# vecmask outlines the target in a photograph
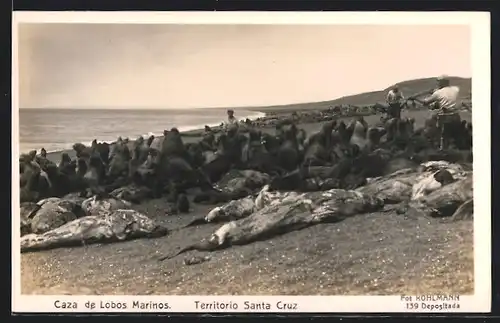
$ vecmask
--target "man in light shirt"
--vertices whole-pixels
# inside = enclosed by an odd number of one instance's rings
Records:
[[[444,149],[447,148],[449,139],[450,132],[448,128],[455,122],[460,122],[460,116],[457,111],[458,106],[457,103],[459,92],[460,90],[458,86],[451,86],[449,78],[445,76],[441,76],[437,78],[438,88],[429,96],[423,99],[413,98],[412,99],[421,103],[427,106],[431,106],[431,110],[437,110],[436,116],[437,118],[437,124],[441,132],[440,145],[440,149]]]
[[[234,115],[234,110],[230,109],[228,110],[227,111],[227,120],[225,125],[226,131],[230,126],[234,126],[237,127],[238,125],[238,120]]]
[[[390,118],[396,118],[400,119],[401,115],[401,111],[403,107],[404,103],[404,96],[402,92],[400,91],[398,86],[396,84],[388,93],[386,97],[386,101],[389,107],[387,112]]]

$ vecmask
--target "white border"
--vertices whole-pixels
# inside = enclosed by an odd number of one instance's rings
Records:
[[[18,141],[19,129],[17,55],[17,23],[109,23],[142,24],[284,24],[292,25],[351,24],[406,25],[469,25],[471,29],[471,46],[473,107],[476,111],[472,117],[474,133],[473,145],[475,174],[474,179],[475,201],[474,235],[475,283],[473,296],[460,296],[460,312],[489,312],[491,301],[491,204],[490,125],[490,14],[482,12],[13,12],[13,60],[12,87],[13,91],[12,150],[12,205],[13,215],[19,214],[19,200]],[[114,310],[88,309],[83,304],[88,301],[124,301],[128,303],[128,309],[121,312],[141,311],[130,308],[134,300],[143,301],[169,302],[172,312],[208,312],[205,310],[197,310],[194,304],[195,300],[208,302],[219,301],[231,301],[239,303],[239,311],[243,311],[243,300],[268,301],[274,305],[278,301],[298,303],[299,308],[290,312],[405,312],[405,306],[400,296],[266,296],[259,297],[231,296],[177,296],[173,297],[163,296],[31,296],[20,294],[20,281],[19,216],[13,216],[13,239],[12,256],[13,272],[12,309],[16,312],[75,312],[74,309],[58,310],[53,307],[56,299],[79,302],[78,312],[101,312]],[[268,312],[281,312],[275,306]],[[433,312],[448,312],[438,309]]]

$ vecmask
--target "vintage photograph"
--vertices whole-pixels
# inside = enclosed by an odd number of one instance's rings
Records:
[[[472,111],[490,106],[472,106],[471,28],[467,25],[425,24],[282,24],[24,23],[17,24],[19,202],[19,230],[20,268],[22,295],[418,295],[422,294],[471,295],[475,293],[474,247],[473,140]]]

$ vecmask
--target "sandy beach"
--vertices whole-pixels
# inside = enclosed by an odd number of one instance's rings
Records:
[[[21,255],[22,294],[144,294],[263,295],[277,294],[298,295],[379,295],[435,293],[473,294],[473,221],[442,223],[438,219],[414,218],[392,212],[379,212],[352,217],[339,223],[318,225],[267,240],[211,253],[191,252],[170,260],[159,262],[154,258],[209,236],[218,225],[203,225],[172,232],[164,238],[136,240],[106,245],[92,245],[75,248],[63,248]],[[153,218],[171,229],[175,229],[208,212],[213,207],[191,204],[192,211],[186,215],[165,215],[166,198],[143,202],[133,208]],[[208,255],[210,260],[201,264],[188,266],[182,261],[195,255]],[[416,119],[416,127],[422,125],[428,110],[404,112],[404,116],[410,115]],[[319,128],[321,123],[298,125],[309,133]],[[195,130],[184,136],[185,142],[199,139]],[[371,124],[381,116],[375,115],[364,118]],[[60,152],[49,154],[52,160],[59,161]],[[461,117],[470,120],[470,113],[464,113]]]

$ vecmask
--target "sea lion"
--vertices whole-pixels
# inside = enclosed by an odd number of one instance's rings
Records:
[[[209,159],[207,158],[204,164],[200,169],[207,177],[212,184],[220,180],[222,176],[230,170],[234,160],[232,155],[229,151],[230,149],[227,136],[224,132],[217,139],[217,151]]]
[[[274,136],[268,133],[262,133],[261,136],[261,143],[268,153],[269,152],[274,157],[277,153],[280,146],[280,139],[277,135],[275,136]]]
[[[60,197],[69,193],[73,190],[74,186],[71,180],[74,178],[74,174],[68,174],[62,173],[58,167],[54,164],[50,164],[45,167],[45,172],[48,177],[48,182],[50,182],[51,195],[56,197]]]
[[[450,217],[465,203],[473,199],[473,177],[471,173],[465,179],[461,179],[447,185],[445,185],[427,195],[414,200],[409,203],[407,212],[422,216],[433,217]],[[471,209],[471,205],[464,205],[464,210],[459,211],[461,212],[468,213],[466,211]]]
[[[277,158],[277,162],[278,166],[286,171],[291,171],[297,168],[301,160],[298,147],[297,138],[297,129],[296,125],[292,123],[291,125],[283,126],[282,134],[283,138],[283,142],[280,146],[278,150]]]
[[[303,166],[323,166],[332,161],[331,159],[332,145],[332,133],[336,125],[336,121],[330,121],[323,124],[320,130],[312,134],[305,140],[303,145],[304,153],[304,157],[302,163]]]
[[[46,232],[56,228],[79,217],[83,216],[83,211],[79,205],[70,201],[57,198],[48,198],[38,202],[39,209],[29,215],[30,233],[34,233],[38,234]]]
[[[352,134],[353,128],[352,129],[348,128],[344,121],[342,120],[337,123],[337,126],[335,130],[338,135],[338,136],[340,139],[341,145],[345,146],[345,145],[349,144],[350,139]]]
[[[82,158],[78,158],[76,162],[76,175],[83,179],[83,178],[87,172],[88,168],[87,162]]]
[[[131,203],[114,197],[104,198],[99,198],[98,196],[94,196],[83,201],[81,206],[83,210],[87,216],[101,215],[115,210],[122,209],[127,209],[131,207]]]
[[[337,222],[354,215],[380,210],[383,206],[383,201],[377,198],[354,191],[339,190],[335,189],[323,192],[318,192],[303,194],[279,203],[271,204],[245,218],[224,224],[208,239],[182,249],[174,254],[162,257],[158,260],[170,259],[189,250],[211,251],[226,248],[232,245],[244,245],[259,240],[268,239],[273,236],[308,227],[320,223]]]
[[[472,220],[473,218],[474,205],[474,201],[473,199],[469,199],[458,207],[451,217],[452,222],[453,221]]]
[[[34,161],[36,157],[37,153],[37,151],[36,150],[32,150],[28,153],[29,161]]]
[[[76,163],[72,163],[72,161],[69,155],[69,154],[65,152],[61,154],[61,158],[60,162],[58,166],[60,172],[66,175],[74,175],[76,172]]]
[[[190,205],[188,197],[184,194],[180,193],[177,199],[176,205],[176,209],[181,213],[189,213],[190,209]]]
[[[435,190],[440,188],[443,185],[435,179],[435,175],[438,174],[438,179],[446,183],[449,183],[440,178],[445,176],[439,171],[445,170],[458,179],[463,179],[467,177],[469,173],[461,165],[448,163],[443,161],[435,161],[421,164],[417,167],[402,169],[383,177],[371,178],[368,184],[357,189],[357,191],[379,197],[387,204],[396,204],[405,201],[418,200]]]
[[[132,203],[137,204],[146,199],[152,197],[152,193],[151,189],[145,186],[141,186],[134,184],[130,184],[125,186],[120,187],[114,190],[109,195],[120,200],[124,200]]]
[[[419,199],[442,187],[443,186],[453,182],[455,180],[452,175],[447,169],[441,169],[424,178],[417,183],[413,186],[412,199]]]
[[[350,126],[352,125],[352,134],[350,140],[350,144],[352,145],[356,145],[361,149],[359,150],[364,150],[368,143],[368,141],[366,137],[367,131],[367,129],[362,121],[358,120],[355,120]]]
[[[442,185],[440,188],[421,198],[418,200],[430,207],[443,213],[448,213],[448,215],[452,215],[459,205],[473,198],[473,177],[471,173],[464,179],[460,179],[446,185]],[[451,204],[456,204],[455,209],[451,213],[448,209]]]
[[[155,179],[156,174],[155,173],[158,167],[159,157],[160,152],[154,149],[149,148],[148,154],[145,161],[141,164],[137,166],[137,161],[129,160],[129,177],[128,179],[139,186],[143,186],[154,187],[153,183]]]
[[[72,147],[76,154],[77,159],[78,158],[82,158],[88,161],[88,160],[92,154],[92,148],[90,147],[88,147],[81,143],[75,143]]]
[[[235,124],[231,124],[226,130],[226,133],[224,147],[225,153],[229,158],[230,162],[235,166],[241,166],[242,162],[242,154],[243,146],[247,140],[247,138]]]
[[[152,149],[155,150],[159,152],[160,152],[163,145],[164,137],[155,137],[149,146],[151,150]]]
[[[155,138],[155,137],[152,133],[148,138],[146,142],[146,144],[149,148],[150,147]]]
[[[131,153],[131,157],[129,161],[128,171],[130,179],[139,184],[147,182],[147,178],[148,172],[152,168],[148,167],[151,163],[151,149],[143,138],[139,137],[135,142],[132,148]]]
[[[207,125],[206,125],[204,129],[204,132],[201,140],[200,141],[200,147],[205,151],[212,151],[216,148],[215,145],[215,135],[212,129]]]
[[[168,233],[167,229],[146,216],[134,210],[120,209],[112,212],[108,212],[98,216],[88,216],[71,221],[55,229],[46,232],[42,234],[28,234],[21,237],[21,252],[24,252],[49,249],[68,246],[75,246],[96,243],[107,243],[116,242],[140,238],[152,238],[164,236]]]
[[[34,216],[35,216],[37,211],[42,207],[38,204],[33,202],[22,202],[20,205],[20,226],[21,236],[22,236],[31,232],[31,221]]]
[[[164,139],[161,152],[153,163],[156,166],[154,171],[156,179],[156,183],[154,189],[156,196],[160,196],[165,185],[170,182],[186,187],[192,187],[197,185],[201,179],[200,173],[195,170],[190,162],[189,155],[182,141],[180,133],[176,128],[173,128],[169,131],[165,131],[165,139]]]
[[[386,141],[392,143],[397,137],[398,127],[400,119],[396,118],[390,118],[385,121],[384,127],[386,131]]]
[[[94,194],[101,191],[99,185],[103,183],[104,171],[104,166],[101,161],[100,157],[95,156],[91,156],[89,159],[87,171],[83,177],[83,179],[86,185]]]
[[[40,194],[37,190],[41,172],[40,168],[38,166],[34,166],[31,162],[26,162],[20,165],[24,166],[23,172],[20,179],[20,202],[36,202],[39,198]]]
[[[115,179],[123,176],[127,177],[129,174],[129,161],[131,157],[130,151],[126,144],[122,142],[117,142],[110,151],[110,158],[109,165],[107,169],[106,176],[110,179]]]
[[[187,157],[187,152],[184,145],[182,138],[178,129],[174,127],[169,131],[164,129],[164,140],[162,144],[162,148],[161,152],[165,157],[165,158],[177,156],[176,157],[184,158]]]
[[[256,171],[250,170],[230,170],[215,186],[216,188],[222,191],[236,194],[240,192],[245,192],[250,193],[256,190],[260,190],[262,187],[270,182],[270,175]]]
[[[242,218],[247,216],[254,212],[256,208],[254,200],[252,196],[248,196],[240,199],[230,201],[224,205],[216,207],[209,212],[206,216],[195,219],[182,228],[211,223],[217,223],[230,221]]]
[[[368,150],[372,151],[373,150],[379,147],[381,139],[386,133],[386,129],[385,129],[381,127],[371,127],[367,129],[367,134],[366,138],[368,142],[367,144],[368,146]]]

